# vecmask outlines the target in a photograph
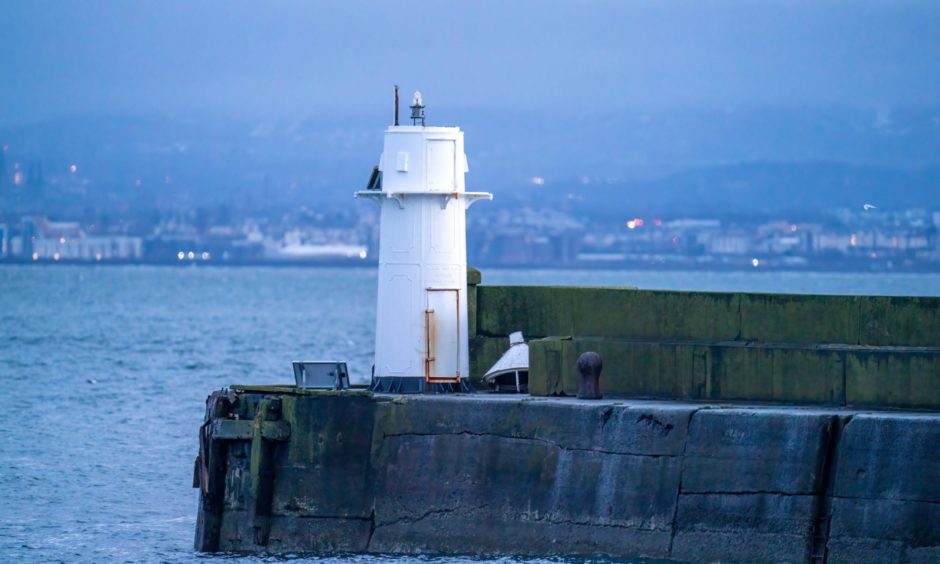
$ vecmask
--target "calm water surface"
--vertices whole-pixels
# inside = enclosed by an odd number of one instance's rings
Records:
[[[191,552],[197,497],[190,485],[197,433],[208,392],[233,383],[291,382],[290,360],[302,358],[346,358],[352,374],[365,379],[371,368],[376,276],[374,269],[128,267],[0,265],[0,377],[4,402],[0,415],[0,561],[127,561],[168,562],[211,559],[257,561],[265,559],[199,556]],[[486,270],[483,281],[494,284],[534,284],[633,285],[646,288],[940,296],[940,275],[844,274],[526,271]],[[312,562],[381,562],[387,557],[343,556]],[[470,562],[474,559],[397,557],[396,562]],[[502,559],[498,562],[560,562],[565,560]]]

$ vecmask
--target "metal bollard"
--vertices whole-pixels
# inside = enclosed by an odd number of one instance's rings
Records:
[[[580,373],[580,384],[577,396],[580,399],[601,399],[602,397],[600,390],[599,381],[600,376],[603,366],[602,360],[599,354],[590,351],[582,354],[578,357],[577,366]]]

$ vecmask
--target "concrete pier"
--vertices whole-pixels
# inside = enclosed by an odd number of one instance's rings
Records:
[[[598,555],[702,561],[845,562],[940,562],[940,299],[646,291],[626,288],[497,287],[480,285],[479,271],[468,273],[471,378],[476,382],[508,346],[508,333],[522,330],[530,339],[529,395],[464,394],[445,396],[375,394],[363,391],[317,392],[286,386],[233,386],[209,396],[193,483],[201,492],[195,548],[202,551]],[[602,400],[577,400],[577,357],[589,349],[603,356]]]
[[[586,400],[516,396],[406,396],[303,392],[282,388],[235,388],[217,394],[215,405],[224,404],[226,415],[208,422],[209,445],[224,445],[225,454],[215,460],[202,491],[218,494],[213,506],[203,495],[196,541],[197,550],[290,552],[359,551],[366,552],[640,556],[700,561],[928,562],[940,560],[940,457],[940,415],[925,413],[894,413],[836,409],[739,406],[635,400]],[[280,404],[278,419],[291,430],[264,438],[272,402]]]

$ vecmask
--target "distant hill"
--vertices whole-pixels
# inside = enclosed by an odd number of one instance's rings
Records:
[[[843,207],[853,209],[860,208],[867,203],[886,209],[926,208],[940,210],[940,167],[911,170],[830,162],[755,162],[693,168],[656,179],[604,184],[561,183],[537,187],[531,186],[514,194],[504,205],[520,205],[525,202],[552,201],[572,211],[603,217],[621,217],[639,213],[655,213],[674,217],[676,213],[720,216],[737,213],[814,212]]]
[[[735,210],[813,209],[879,203],[887,207],[937,207],[940,190],[940,107],[872,110],[848,108],[773,108],[650,112],[626,110],[613,114],[594,114],[581,109],[552,115],[433,107],[428,110],[431,124],[460,124],[467,134],[471,189],[495,191],[498,202],[515,205],[552,200],[587,213],[622,213],[625,208]],[[377,113],[299,117],[295,120],[250,121],[239,119],[152,116],[148,117],[83,116],[14,127],[0,126],[0,144],[10,145],[5,157],[7,173],[15,161],[42,170],[46,180],[64,175],[71,163],[79,166],[69,185],[47,182],[44,204],[118,208],[180,208],[221,203],[251,209],[266,205],[339,204],[351,202],[351,192],[363,186],[382,149],[382,131],[391,116]],[[9,186],[0,186],[0,202],[11,202]]]

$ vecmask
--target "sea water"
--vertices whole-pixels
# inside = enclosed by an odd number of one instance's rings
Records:
[[[0,265],[0,544],[1,561],[172,562],[219,558],[251,562],[284,560],[284,555],[268,558],[197,555],[192,549],[198,491],[191,488],[193,464],[206,395],[229,384],[291,383],[291,360],[328,358],[347,360],[353,378],[367,379],[371,369],[377,275],[375,269]],[[940,275],[888,274],[724,273],[485,270],[486,284],[573,284],[697,290],[940,296]],[[473,562],[471,558],[344,555],[321,559],[286,556],[318,562]],[[496,562],[580,562],[584,559],[502,559]]]

